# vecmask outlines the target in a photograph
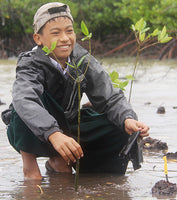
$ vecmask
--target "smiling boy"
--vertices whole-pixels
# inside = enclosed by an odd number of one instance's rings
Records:
[[[125,173],[129,159],[118,157],[119,153],[133,132],[140,131],[140,137],[148,136],[149,127],[143,123],[137,120],[137,116],[128,103],[122,91],[114,88],[108,75],[102,68],[95,58],[91,57],[90,65],[84,79],[81,83],[81,94],[86,93],[95,110],[82,108],[81,115],[81,144],[76,143],[77,131],[77,122],[78,100],[77,86],[73,79],[68,76],[68,73],[76,78],[76,72],[66,64],[68,62],[77,64],[82,56],[86,56],[80,68],[79,74],[83,74],[87,65],[89,56],[88,52],[76,43],[76,38],[73,27],[73,20],[68,5],[56,2],[43,5],[39,8],[34,17],[34,33],[33,37],[38,47],[32,51],[23,53],[19,56],[16,73],[16,79],[13,86],[13,98],[10,122],[6,120],[8,111],[1,115],[8,126],[8,137],[11,144],[22,155],[24,176],[27,179],[42,179],[36,158],[42,156],[50,158],[46,163],[46,167],[49,171],[62,172],[71,172],[76,159],[80,159],[80,172],[111,172],[123,174]],[[57,45],[54,52],[60,63],[55,58],[51,53],[48,57],[41,48],[46,46],[50,48],[52,43],[57,41]]]

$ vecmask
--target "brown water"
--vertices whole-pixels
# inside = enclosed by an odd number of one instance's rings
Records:
[[[44,179],[40,182],[24,182],[22,170],[22,161],[20,155],[14,151],[8,142],[6,135],[6,126],[0,121],[0,195],[0,199],[6,200],[15,199],[42,199],[77,200],[90,199],[95,200],[99,199],[108,200],[142,200],[165,199],[177,199],[176,195],[169,197],[170,196],[153,197],[151,191],[152,188],[157,181],[165,179],[164,173],[163,152],[144,152],[144,162],[141,169],[134,171],[130,162],[125,176],[120,176],[108,174],[80,174],[78,194],[74,190],[74,175],[59,174],[47,175],[44,164],[47,158],[39,158],[38,161]],[[136,75],[137,81],[134,82],[131,102],[134,109],[137,112],[139,119],[149,125],[151,137],[158,139],[168,144],[168,152],[177,152],[177,109],[175,109],[177,106],[177,63],[175,59],[168,61],[145,61],[141,62]],[[0,83],[1,87],[0,94],[0,99],[7,104],[0,106],[0,113],[4,110],[11,101],[11,89],[15,76],[15,61],[0,61]],[[133,60],[125,59],[108,59],[102,61],[106,68],[110,70],[115,69],[119,72],[121,77],[132,73]],[[173,183],[177,183],[177,163],[173,161],[168,161],[168,171],[169,181]],[[164,106],[166,110],[166,114],[156,114],[158,106]],[[125,93],[128,98],[129,85]]]

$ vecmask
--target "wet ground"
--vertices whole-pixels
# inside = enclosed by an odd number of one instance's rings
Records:
[[[8,142],[6,135],[6,127],[0,120],[0,195],[0,199],[34,199],[38,199],[81,200],[85,199],[124,200],[177,199],[177,195],[169,196],[162,196],[156,197],[152,195],[152,187],[160,180],[165,180],[164,169],[163,152],[154,152],[144,151],[144,162],[141,169],[134,171],[130,162],[125,176],[120,176],[108,174],[80,174],[78,194],[74,190],[74,175],[58,174],[47,174],[44,165],[47,158],[42,158],[38,159],[41,171],[44,178],[41,182],[23,182],[22,163],[20,155],[14,151]],[[136,81],[134,82],[131,102],[134,109],[137,112],[139,119],[150,126],[150,136],[160,140],[168,144],[168,152],[177,152],[177,93],[177,64],[176,60],[164,61],[154,61],[141,61],[136,74]],[[11,89],[13,81],[15,77],[15,61],[0,61],[0,86],[1,84],[0,97],[1,101],[7,104],[0,106],[0,113],[4,110],[11,101]],[[116,69],[119,72],[121,77],[132,73],[133,60],[124,59],[113,59],[101,60],[108,70]],[[168,173],[169,181],[173,183],[177,183],[177,163],[174,161],[168,161]],[[156,114],[158,106],[165,106],[166,114]],[[125,93],[128,98],[129,85]]]

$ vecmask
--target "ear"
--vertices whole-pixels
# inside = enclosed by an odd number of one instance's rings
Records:
[[[38,33],[34,33],[36,34],[33,34],[33,38],[35,42],[38,46],[41,46],[42,44],[40,39],[40,35]]]

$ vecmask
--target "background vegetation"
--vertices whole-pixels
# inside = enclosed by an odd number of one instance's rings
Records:
[[[105,42],[109,43],[108,48],[114,48],[115,42],[118,46],[120,42],[125,41],[129,37],[131,32],[130,27],[132,23],[134,23],[143,17],[150,27],[161,29],[165,25],[169,31],[169,34],[176,38],[177,28],[177,0],[146,0],[148,1],[140,0],[71,0],[60,0],[60,2],[66,3],[70,6],[72,14],[75,20],[74,26],[77,33],[79,35],[80,22],[84,20],[90,30],[93,34],[93,38],[101,43]],[[31,48],[34,44],[32,40],[33,26],[32,26],[34,14],[39,7],[45,3],[49,2],[53,2],[57,0],[0,0],[0,51],[7,50],[13,54],[18,54],[22,50]],[[110,37],[112,40],[113,36],[118,38],[116,42],[111,40],[106,41]],[[2,55],[1,51],[0,55]]]

